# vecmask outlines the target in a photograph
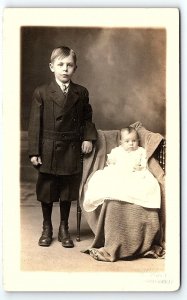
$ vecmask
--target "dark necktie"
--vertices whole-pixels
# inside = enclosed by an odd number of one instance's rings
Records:
[[[62,90],[64,95],[68,94],[67,93],[67,89],[68,87],[64,84],[62,84]]]

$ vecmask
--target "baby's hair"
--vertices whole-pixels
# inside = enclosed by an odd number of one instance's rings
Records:
[[[56,48],[52,51],[51,58],[50,57],[51,61],[52,64],[54,60],[58,57],[62,57],[62,58],[66,57],[70,55],[72,55],[75,63],[75,66],[77,61],[76,53],[74,52],[75,51],[66,46],[60,46]]]
[[[130,127],[122,128],[120,132],[122,136],[123,133],[128,133],[129,134],[133,132],[136,134],[138,140],[139,140],[139,136],[137,130],[135,128],[128,126]]]

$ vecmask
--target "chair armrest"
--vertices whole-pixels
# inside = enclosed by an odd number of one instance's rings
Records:
[[[154,156],[158,161],[163,170],[165,171],[166,161],[166,141],[167,140],[163,139],[157,149],[154,154]]]

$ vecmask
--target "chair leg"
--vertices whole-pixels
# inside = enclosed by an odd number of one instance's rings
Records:
[[[81,215],[82,211],[80,205],[79,206],[79,201],[77,201],[77,235],[76,239],[79,243],[80,239],[80,231],[81,219]]]

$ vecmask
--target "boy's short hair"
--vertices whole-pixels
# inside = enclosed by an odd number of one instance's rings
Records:
[[[66,57],[70,55],[72,55],[76,66],[77,59],[76,54],[73,49],[68,48],[70,47],[64,46],[60,46],[56,48],[52,51],[50,61],[51,59],[51,63],[53,63],[54,60],[58,57],[62,57],[62,58]]]

